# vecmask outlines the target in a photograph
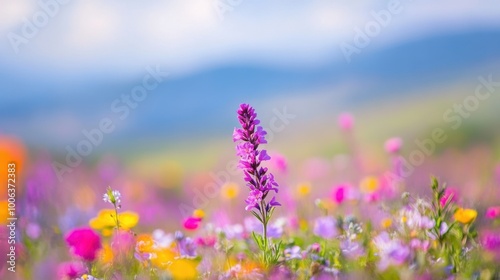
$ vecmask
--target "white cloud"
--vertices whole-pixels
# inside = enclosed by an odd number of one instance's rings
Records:
[[[220,21],[211,1],[204,0],[146,1],[137,2],[85,0],[71,2],[62,8],[37,37],[31,39],[28,45],[23,47],[20,57],[26,59],[28,64],[38,64],[42,70],[47,67],[77,73],[85,71],[141,72],[144,66],[153,63],[165,65],[177,73],[195,71],[203,67],[236,60],[270,64],[283,64],[300,66],[319,63],[336,56],[341,57],[338,46],[345,41],[350,41],[354,35],[354,26],[362,27],[371,18],[370,11],[385,8],[389,1],[362,1],[354,2],[321,0],[301,1],[297,0],[261,1],[244,0],[231,11],[226,13],[224,20]],[[479,25],[500,26],[500,4],[493,0],[477,3],[468,1],[446,0],[435,2],[401,0],[404,11],[396,16],[376,41],[373,46],[392,44],[413,37],[440,31],[468,28]],[[0,0],[0,37],[5,38],[8,30],[18,30],[23,17],[30,17],[38,8],[34,1],[20,0]],[[9,47],[5,40],[0,46],[0,59],[12,56],[12,52],[1,50]]]

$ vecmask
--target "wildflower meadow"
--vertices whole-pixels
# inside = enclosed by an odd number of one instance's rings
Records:
[[[181,208],[148,208],[147,202],[162,193],[150,194],[146,186],[139,181],[131,182],[112,179],[121,172],[116,164],[105,163],[97,170],[82,170],[86,176],[99,179],[89,181],[75,190],[76,194],[70,202],[53,187],[57,179],[48,162],[40,160],[21,176],[17,172],[24,164],[25,150],[20,142],[10,138],[2,138],[2,152],[11,167],[3,176],[7,178],[20,178],[25,184],[15,186],[19,181],[11,179],[9,186],[18,188],[13,193],[23,196],[9,195],[2,203],[2,221],[7,221],[2,241],[3,249],[12,257],[2,264],[2,275],[14,273],[20,279],[285,279],[498,279],[500,275],[500,204],[484,204],[467,199],[458,189],[430,174],[424,185],[411,187],[406,184],[403,165],[405,160],[399,153],[405,142],[400,138],[389,138],[382,147],[391,163],[388,169],[378,174],[363,174],[355,161],[349,168],[356,171],[351,180],[337,181],[324,185],[319,182],[296,183],[287,179],[288,163],[285,155],[272,155],[266,149],[266,130],[262,127],[255,108],[248,104],[241,104],[234,115],[237,125],[232,135],[240,180],[226,183],[217,190],[215,207],[194,209],[183,218]],[[353,115],[344,112],[338,119],[338,134],[351,135],[355,128]],[[148,197],[143,204],[137,203],[139,197]],[[100,205],[97,210],[88,205]],[[60,210],[64,204],[67,211]],[[417,187],[420,193],[412,192]],[[114,183],[108,186],[106,180]],[[323,167],[315,166],[316,171]]]

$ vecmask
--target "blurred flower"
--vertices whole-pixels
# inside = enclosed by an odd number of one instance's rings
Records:
[[[302,259],[302,257],[301,248],[298,246],[293,246],[293,247],[285,249],[284,252],[285,259],[288,261],[294,259]]]
[[[302,183],[297,186],[297,193],[299,197],[304,197],[310,194],[311,190],[311,186],[310,183]]]
[[[198,229],[199,226],[202,220],[201,218],[193,217],[189,217],[184,220],[183,227],[187,230],[194,230]]]
[[[198,275],[197,267],[198,265],[198,261],[193,260],[189,259],[178,259],[174,261],[173,261],[171,265],[169,266],[168,270],[171,274],[173,279],[177,279],[181,280],[186,279],[186,280],[191,279],[197,279]]]
[[[221,189],[221,194],[223,198],[229,200],[233,199],[237,197],[239,193],[239,186],[235,183],[231,182],[223,185]]]
[[[391,239],[388,233],[384,231],[374,238],[373,242],[375,246],[378,250],[378,254],[380,258],[378,266],[380,270],[384,271],[391,265],[400,265],[404,263],[408,258],[410,254],[410,249],[402,244],[401,240],[395,239]]]
[[[175,239],[173,235],[174,234],[166,234],[163,230],[159,229],[157,229],[152,232],[152,236],[155,241],[158,245],[159,247],[164,248],[168,248],[171,246]]]
[[[456,203],[458,200],[458,190],[455,188],[449,187],[447,188],[446,188],[444,193],[441,199],[440,198],[440,203],[441,207],[444,207],[449,198],[451,203],[452,202]]]
[[[1,225],[5,225],[7,222],[9,217],[8,201],[6,200],[2,200],[4,201],[0,201],[0,223]]]
[[[37,239],[39,238],[41,234],[41,230],[40,226],[36,223],[28,223],[28,224],[26,227],[26,234],[29,238],[33,239]]]
[[[67,243],[70,247],[71,252],[87,261],[92,261],[96,258],[98,250],[102,248],[100,237],[92,229],[88,228],[73,229],[65,238]]]
[[[348,188],[344,185],[339,185],[335,187],[334,188],[332,194],[332,199],[338,204],[340,204],[345,200],[346,196],[346,188]]]
[[[140,253],[151,253],[156,249],[156,245],[154,240],[150,235],[146,234],[141,234],[136,237],[136,243],[135,250]]]
[[[116,226],[116,222],[114,218],[115,213],[115,209],[102,209],[98,214],[96,218],[91,219],[89,223],[90,227],[96,230],[100,230],[104,236],[109,236],[112,234],[113,230]],[[137,213],[129,211],[118,213],[118,217],[120,224],[120,228],[124,230],[128,230],[136,226],[139,220],[139,217]]]
[[[212,247],[216,244],[217,240],[218,239],[214,236],[207,236],[205,237],[198,237],[196,240],[196,244],[200,246],[207,247]]]
[[[278,153],[273,153],[271,157],[270,164],[278,171],[282,173],[286,173],[287,171],[287,163],[286,158],[282,155]]]
[[[113,262],[114,256],[113,252],[109,244],[105,244],[104,243],[103,248],[100,252],[100,261],[105,264],[110,264]]]
[[[383,229],[386,229],[392,226],[392,219],[390,218],[386,218],[381,221],[381,225]]]
[[[430,244],[429,240],[423,240],[417,239],[415,238],[410,241],[410,246],[411,248],[420,250],[424,251],[424,252],[428,250],[430,246]]]
[[[135,249],[136,243],[136,239],[134,235],[131,231],[127,230],[117,230],[113,236],[111,242],[111,247],[113,255],[113,263],[117,263],[123,265],[127,265],[130,259],[130,256],[132,256]]]
[[[286,223],[286,219],[284,218],[280,218],[275,221],[275,222],[268,226],[267,231],[267,233],[268,237],[273,238],[281,238],[283,234],[284,230],[284,227]]]
[[[335,221],[332,217],[328,216],[326,217],[321,217],[316,219],[315,222],[313,231],[315,235],[319,236],[323,238],[328,239],[333,238],[336,234],[337,236],[337,230],[336,226]]]
[[[500,206],[497,206],[493,207],[489,207],[486,211],[485,216],[490,219],[494,219],[500,217]]]
[[[357,242],[350,239],[343,239],[340,244],[340,248],[342,252],[347,258],[351,259],[355,259],[359,257],[364,254],[364,250],[362,246]]]
[[[67,280],[71,280],[77,278],[82,275],[86,272],[86,269],[82,262],[66,262],[65,263],[61,263],[58,268],[58,273],[57,273],[60,279]]]
[[[311,248],[309,248],[311,252],[318,253],[319,253],[321,249],[321,245],[318,243],[314,243],[309,247]]]
[[[486,250],[498,253],[500,254],[500,233],[493,232],[487,231],[488,232],[483,232],[481,239],[481,243],[484,247]]]
[[[354,117],[349,113],[341,113],[338,119],[338,124],[342,131],[348,131],[352,130],[354,123]]]
[[[468,224],[472,222],[477,216],[477,211],[476,211],[472,209],[466,209],[460,208],[455,212],[454,216],[455,220],[463,224]]]
[[[197,209],[193,211],[193,215],[192,216],[196,218],[200,218],[201,219],[205,217],[205,213],[204,211],[200,209]]]
[[[3,135],[0,134],[0,181],[4,184],[8,181],[9,171],[8,164],[15,163],[15,170],[16,178],[21,178],[22,176],[24,161],[26,154],[26,150],[23,144],[20,140],[15,137]],[[8,196],[8,192],[3,190],[0,194],[0,200],[7,200]],[[16,192],[21,193],[24,184],[16,184]],[[0,222],[3,223],[7,220],[2,219]]]
[[[388,139],[385,143],[385,149],[388,153],[395,154],[399,152],[403,143],[401,138],[395,137],[397,138],[392,138]]]
[[[360,188],[362,192],[367,193],[372,193],[378,190],[380,186],[380,183],[377,177],[371,176],[363,179],[360,184]]]

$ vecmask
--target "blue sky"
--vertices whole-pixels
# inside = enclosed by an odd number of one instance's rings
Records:
[[[184,75],[217,65],[238,62],[250,62],[254,64],[302,67],[321,64],[325,60],[342,57],[340,44],[352,42],[356,27],[362,29],[373,19],[372,13],[387,9],[390,1],[299,1],[295,0],[277,1],[216,0],[162,1],[71,1],[58,7],[46,24],[25,44],[20,45],[18,55],[14,52],[8,36],[10,32],[20,35],[26,19],[30,21],[44,7],[40,3],[48,3],[53,1],[1,0],[0,21],[0,60],[14,71],[28,71],[36,75],[45,74],[78,77],[90,75],[138,75],[146,65],[157,64],[167,65],[174,74]],[[400,0],[401,12],[393,15],[391,20],[371,42],[366,51],[436,33],[459,31],[481,27],[500,27],[500,2],[492,0],[478,2],[453,0],[435,1]],[[221,10],[215,7],[228,7],[221,18]]]

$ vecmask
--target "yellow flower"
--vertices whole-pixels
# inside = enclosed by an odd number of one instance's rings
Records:
[[[235,183],[231,182],[223,185],[221,189],[221,193],[222,197],[228,200],[229,200],[233,199],[237,197],[239,193],[239,186]]]
[[[102,209],[98,214],[96,218],[91,219],[89,223],[90,227],[96,230],[100,230],[104,236],[109,236],[112,234],[113,230],[116,226],[115,215],[115,209]],[[130,211],[126,211],[118,214],[119,223],[121,229],[126,230],[130,229],[137,225],[139,218],[138,214]]]
[[[392,219],[388,218],[386,218],[382,220],[381,224],[384,229],[386,229],[392,226]]]
[[[151,260],[152,264],[159,268],[164,269],[166,269],[171,265],[174,260],[176,256],[176,254],[170,250],[169,249],[157,248],[154,252],[151,257]]]
[[[114,256],[113,252],[111,248],[108,244],[104,244],[103,247],[103,248],[100,253],[100,260],[105,264],[109,264],[113,262]]]
[[[197,209],[193,211],[193,217],[198,218],[203,218],[205,217],[205,213],[204,211],[200,209]]]
[[[311,189],[311,185],[308,183],[302,183],[297,186],[297,193],[299,197],[304,197],[310,194]]]
[[[188,259],[177,259],[172,263],[168,269],[171,274],[173,279],[197,279],[198,275],[197,269],[198,263],[197,261]]]
[[[463,224],[468,224],[472,222],[477,216],[477,211],[476,211],[472,209],[466,209],[460,208],[455,212],[454,216],[455,220]]]
[[[408,218],[407,217],[403,215],[401,218],[401,221],[403,224],[407,222]]]
[[[361,191],[362,191],[365,193],[372,193],[378,190],[380,186],[380,185],[379,181],[377,177],[370,176],[363,179],[360,184]]]

